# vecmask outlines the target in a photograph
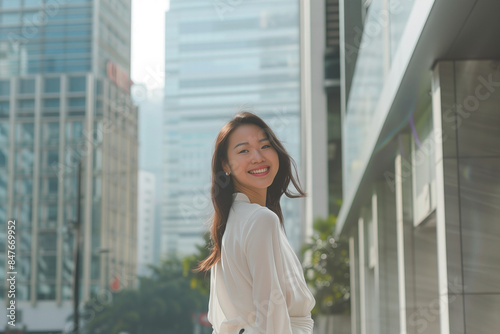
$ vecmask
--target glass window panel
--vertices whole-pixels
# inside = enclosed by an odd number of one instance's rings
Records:
[[[77,122],[73,122],[73,138],[76,139],[80,139],[83,135],[83,123],[80,121],[75,121]]]
[[[95,256],[92,256],[91,267],[91,279],[93,280],[97,280],[99,279],[100,267],[100,259],[99,255]]]
[[[90,12],[86,11],[81,10],[83,9],[78,8],[78,11],[72,11],[66,15],[68,20],[73,20],[77,19],[78,20],[85,19],[89,19],[90,17]]]
[[[27,281],[30,279],[31,275],[31,257],[28,255],[23,254],[22,256],[16,253],[16,261],[18,276],[19,281]]]
[[[24,0],[24,7],[38,7],[43,5],[43,0]]]
[[[68,62],[66,69],[68,71],[75,72],[79,71],[78,72],[88,71],[90,68],[90,62],[88,61],[81,62],[79,61],[77,62]]]
[[[59,93],[60,89],[60,80],[57,76],[56,78],[46,78],[44,82],[44,92],[49,93]]]
[[[60,104],[60,102],[59,98],[47,98],[43,100],[43,107],[46,108],[59,108]]]
[[[4,200],[4,202],[7,198],[7,173],[5,172],[1,172],[0,170],[0,199]],[[0,219],[5,219],[5,217],[2,217],[0,214]],[[6,249],[4,248],[0,248],[1,249]]]
[[[0,96],[9,96],[10,92],[10,81],[8,80],[0,80]],[[0,34],[1,36],[1,32],[0,30]]]
[[[3,146],[1,147],[0,148],[0,168],[6,168],[8,164],[8,147],[4,146]]]
[[[44,133],[43,138],[46,140],[55,140],[59,138],[59,123],[57,122],[48,122],[44,124]]]
[[[2,1],[2,8],[17,8],[21,7],[21,0],[6,0]]]
[[[0,117],[8,117],[9,115],[10,109],[10,105],[9,101],[0,101]]]
[[[91,32],[90,28],[83,28],[85,29],[73,30],[67,30],[67,32],[66,32],[68,37],[82,36],[86,36],[91,34]],[[87,52],[91,51],[87,48],[84,48],[83,51],[78,51],[81,52]]]
[[[47,166],[52,166],[53,164],[57,164],[59,160],[59,152],[56,150],[51,150],[47,152]]]
[[[19,150],[18,149],[16,156],[17,159],[16,168],[17,171],[22,171],[28,173],[32,172],[34,160],[34,155],[33,148],[23,148]]]
[[[58,72],[62,72],[64,69],[64,61],[59,59],[46,59],[43,64],[44,70],[50,73]]]
[[[30,224],[32,216],[32,208],[31,201],[23,201],[25,202],[21,202],[15,206],[14,213],[15,215],[18,219],[20,223],[21,229],[25,232],[26,228],[30,227]],[[28,244],[30,245],[31,243],[30,234],[29,237]],[[23,232],[21,235],[21,241],[24,236],[23,235],[23,234],[27,234]]]
[[[47,219],[50,220],[57,220],[58,212],[58,208],[56,204],[49,204],[51,205],[47,205]]]
[[[35,80],[33,79],[21,79],[19,82],[19,92],[23,94],[34,94],[35,92]]]
[[[66,204],[65,207],[65,215],[64,220],[67,221],[74,221],[76,217],[76,204]],[[76,184],[76,180],[74,179],[67,178],[66,180],[67,190],[70,189],[70,193],[72,193],[72,195],[76,195],[76,189],[77,185]]]
[[[85,98],[83,97],[81,98],[69,98],[68,101],[68,106],[71,107],[85,107]]]
[[[86,78],[84,77],[70,77],[69,80],[69,91],[72,92],[85,92],[86,88]]]
[[[30,288],[29,284],[19,284],[16,288],[16,299],[23,300],[29,300]]]
[[[0,14],[0,22],[3,24],[18,24],[21,22],[20,17],[21,17],[19,12],[15,12],[11,13],[6,13]],[[6,2],[4,1],[3,3],[5,4]]]
[[[6,277],[5,278],[6,272],[9,270],[5,270],[5,261],[0,261],[0,278],[3,282],[4,281]],[[5,237],[2,237],[0,241],[0,246],[2,250],[6,249]],[[5,258],[5,255],[1,254],[3,255],[1,256]],[[4,296],[3,294],[0,296]],[[2,285],[1,285],[3,287],[3,283]]]
[[[16,196],[32,196],[33,190],[33,185],[31,177],[23,177],[25,178],[20,178],[16,179],[15,190]]]
[[[20,143],[25,143],[23,144],[29,143],[33,143],[34,137],[34,123],[19,123],[16,125],[17,129],[17,141]]]
[[[22,32],[23,36],[29,39],[40,38],[42,30],[39,27],[40,23],[43,19],[43,15],[41,11],[24,11],[22,19],[23,25]]]
[[[62,299],[65,300],[71,300],[72,298],[72,294],[73,290],[72,289],[72,285],[70,284],[63,284],[62,287]]]
[[[55,232],[44,232],[39,234],[38,242],[39,250],[45,252],[49,252],[56,251],[57,247],[57,233]]]
[[[391,58],[394,57],[398,47],[401,40],[402,35],[408,22],[408,19],[413,8],[415,0],[389,0],[389,11],[390,19],[389,17],[390,38]]]
[[[34,109],[34,99],[20,99],[22,100],[18,100],[18,105],[19,109]]]
[[[55,293],[56,289],[55,288],[55,284],[43,283],[39,283],[38,285],[37,298],[39,300],[54,300],[55,298]]]
[[[58,189],[58,178],[56,177],[50,177],[48,178],[47,179],[47,188],[48,194],[52,194],[57,195]]]

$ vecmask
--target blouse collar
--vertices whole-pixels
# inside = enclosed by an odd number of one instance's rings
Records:
[[[232,194],[234,202],[235,201],[239,201],[246,202],[250,203],[248,196],[243,193],[239,192],[237,192]]]

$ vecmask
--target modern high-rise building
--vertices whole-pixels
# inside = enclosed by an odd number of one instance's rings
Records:
[[[137,271],[138,275],[145,276],[150,273],[148,266],[155,263],[155,246],[156,200],[155,175],[150,172],[140,170],[139,173],[138,196],[138,218],[137,235],[138,239],[137,250],[138,257],[137,264]]]
[[[303,165],[301,133],[301,108],[299,2],[285,0],[226,2],[215,2],[196,0],[172,0],[166,16],[164,134],[164,165],[165,177],[163,187],[163,255],[186,254],[196,251],[195,245],[203,242],[202,235],[208,228],[212,212],[210,195],[211,175],[211,159],[217,134],[220,129],[237,111],[244,109],[255,112],[264,119],[277,134],[297,164],[301,174]],[[289,199],[284,197],[282,201],[288,239],[296,250],[300,248],[304,227],[305,199]],[[303,186],[307,180],[301,178]]]
[[[112,281],[114,288],[135,285],[136,266],[137,182],[137,109],[130,101],[130,25],[131,3],[126,0],[111,1],[3,0],[0,4],[0,269],[0,279],[5,282],[7,268],[6,243],[7,219],[16,219],[16,247],[15,251],[17,326],[29,333],[60,333],[71,329],[67,322],[72,312],[74,260],[74,224],[80,211],[81,258],[80,299],[82,303],[109,289]],[[3,283],[0,287],[0,301],[10,303]],[[81,190],[78,194],[78,164],[82,163]],[[5,329],[8,318],[1,317],[0,328]]]
[[[356,1],[340,0],[342,123],[344,194],[337,224],[338,232],[350,238],[352,334],[489,333],[497,331],[500,326],[500,227],[499,221],[500,165],[500,49],[498,41],[500,1],[410,0],[390,0]]]

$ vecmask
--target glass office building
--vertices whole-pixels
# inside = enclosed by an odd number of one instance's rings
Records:
[[[198,0],[172,0],[166,16],[164,134],[164,166],[165,176],[163,190],[164,209],[162,219],[164,223],[162,254],[187,254],[196,250],[195,245],[202,243],[202,234],[207,230],[211,215],[210,183],[211,179],[211,160],[216,136],[221,127],[241,108],[253,111],[262,117],[277,134],[299,166],[301,166],[299,30],[299,1],[248,1],[225,3],[210,2]],[[300,246],[302,199],[283,199],[282,203],[288,237],[296,250]]]
[[[113,280],[122,286],[134,284],[136,269],[137,179],[137,108],[131,103],[129,90],[131,82],[128,78],[130,63],[130,1],[102,1],[2,0],[0,4],[0,163],[0,278],[5,281],[7,259],[6,244],[7,219],[16,219],[16,287],[17,325],[30,333],[61,332],[68,329],[67,318],[72,313],[73,261],[74,239],[72,224],[77,219],[78,187],[78,164],[82,162],[80,207],[81,253],[80,301],[85,302],[91,297],[108,291]],[[0,298],[8,303],[5,286],[0,285]],[[0,327],[4,329],[8,317],[0,319]]]
[[[500,10],[500,3],[493,1],[465,2],[425,0],[354,1],[340,0],[342,67],[342,125],[344,196],[338,219],[338,232],[350,237],[351,299],[352,333],[443,333],[490,333],[500,326],[500,283],[499,195],[500,146],[498,105],[500,101],[500,49],[496,40],[500,26],[495,14]]]

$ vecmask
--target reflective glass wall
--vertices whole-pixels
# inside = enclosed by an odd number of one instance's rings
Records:
[[[216,136],[221,127],[240,109],[253,111],[263,118],[277,134],[296,161],[300,165],[299,20],[298,1],[273,0],[269,1],[238,2],[221,6],[216,3],[196,0],[175,0],[170,2],[170,10],[166,15],[165,79],[164,150],[164,205],[163,220],[166,224],[164,232],[165,237],[163,253],[192,252],[196,243],[202,242],[201,235],[208,226],[211,208],[210,191],[210,164]],[[300,231],[300,200],[283,199],[282,203],[288,235],[294,246],[298,247]]]

